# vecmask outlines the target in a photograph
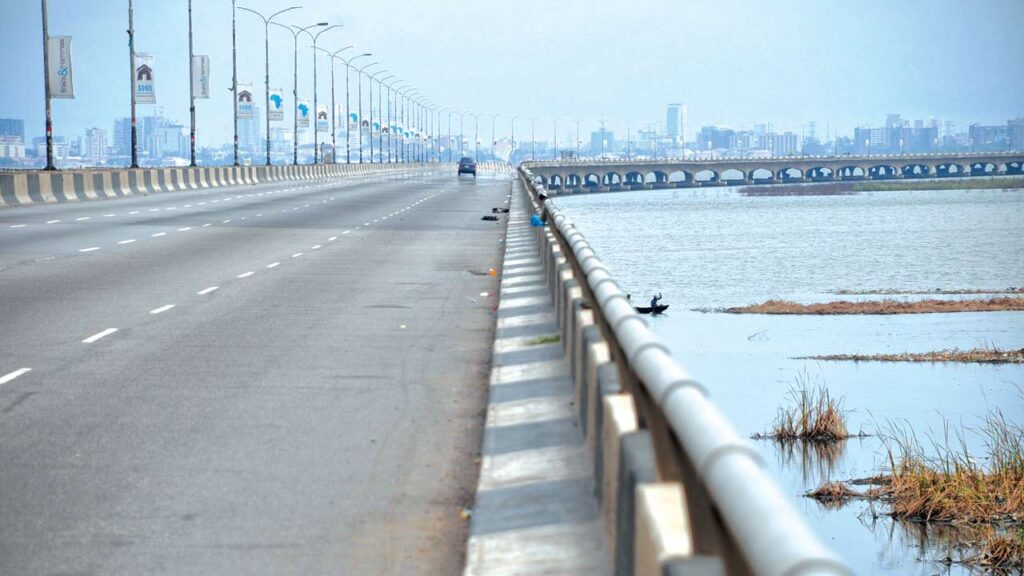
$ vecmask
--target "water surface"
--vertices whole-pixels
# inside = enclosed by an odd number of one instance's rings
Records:
[[[989,410],[999,409],[1011,423],[1024,424],[1024,366],[926,363],[824,362],[792,359],[797,356],[840,353],[923,352],[958,347],[1024,348],[1024,312],[1005,312],[878,316],[766,316],[694,312],[694,308],[721,308],[781,298],[804,302],[880,298],[911,300],[927,296],[835,296],[834,290],[1002,289],[1024,285],[1024,192],[999,190],[870,192],[839,196],[743,197],[732,188],[615,193],[556,198],[556,202],[577,225],[626,291],[645,304],[655,292],[662,292],[671,312],[649,322],[691,374],[710,388],[713,399],[743,436],[765,431],[795,384],[824,385],[833,396],[844,397],[850,431],[873,433],[898,427],[911,430],[924,442],[942,441],[947,424],[975,427]],[[834,511],[799,495],[827,481],[866,477],[881,471],[887,454],[879,436],[848,441],[831,461],[800,449],[786,451],[770,442],[756,441],[782,486],[814,527],[861,574],[926,574],[967,572],[938,562],[947,552],[942,535],[872,516],[870,504],[856,503]],[[968,434],[969,449],[981,455],[984,441]]]

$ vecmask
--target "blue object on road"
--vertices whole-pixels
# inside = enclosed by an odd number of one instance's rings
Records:
[[[540,227],[542,227],[544,224],[540,217],[535,214],[531,216],[530,222],[531,226]]]

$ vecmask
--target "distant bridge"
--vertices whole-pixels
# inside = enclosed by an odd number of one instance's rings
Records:
[[[702,186],[907,179],[1011,175],[1024,173],[1024,152],[1001,153],[858,156],[808,156],[758,159],[567,161],[528,162],[523,164],[549,191],[604,191]]]

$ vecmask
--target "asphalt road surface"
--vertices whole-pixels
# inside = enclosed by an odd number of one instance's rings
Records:
[[[457,178],[449,174],[295,182],[0,210],[0,575],[455,574],[464,562],[466,525],[459,512],[472,501],[490,361],[497,280],[485,272],[498,265],[505,223],[480,220],[506,201],[510,180]]]

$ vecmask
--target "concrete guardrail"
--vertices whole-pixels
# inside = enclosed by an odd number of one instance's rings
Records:
[[[577,415],[594,463],[595,482],[615,575],[750,574],[769,576],[850,575],[853,571],[822,543],[767,474],[760,455],[735,430],[709,398],[707,389],[688,375],[634,309],[610,273],[569,218],[549,200],[538,204],[539,194],[545,191],[526,168],[519,174],[538,214],[543,214],[547,225],[536,228],[545,277],[553,300],[575,386]]]

